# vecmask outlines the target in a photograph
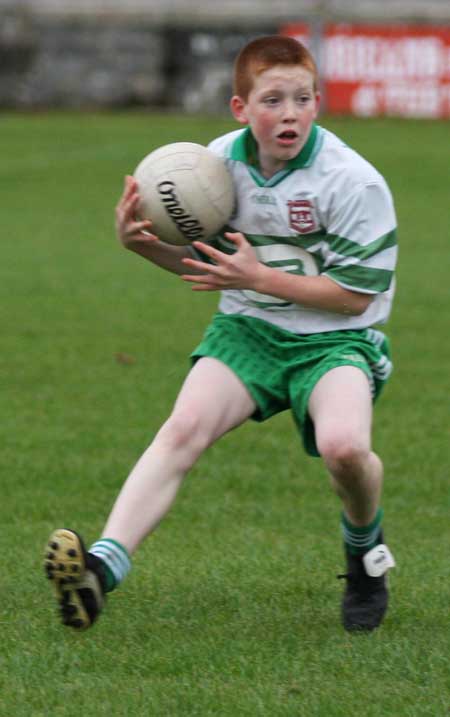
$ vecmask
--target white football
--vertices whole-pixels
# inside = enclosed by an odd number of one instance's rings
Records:
[[[134,176],[138,183],[138,190],[140,197],[138,208],[139,217],[152,220],[151,231],[163,241],[178,245],[185,245],[194,240],[204,241],[212,236],[227,223],[234,209],[235,195],[233,181],[224,161],[204,146],[189,142],[177,142],[160,147],[146,156],[135,169]]]

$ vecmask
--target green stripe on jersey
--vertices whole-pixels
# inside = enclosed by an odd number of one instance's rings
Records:
[[[335,281],[352,289],[365,291],[369,290],[374,293],[386,291],[390,286],[394,272],[384,268],[365,267],[359,263],[368,259],[383,251],[396,246],[396,233],[395,229],[363,246],[338,235],[328,234],[323,229],[306,235],[294,235],[282,236],[251,234],[246,234],[246,238],[253,247],[261,247],[279,244],[296,247],[306,250],[314,257],[319,273],[324,273]],[[219,250],[231,254],[236,251],[236,246],[221,233],[209,242]],[[335,262],[324,271],[324,252],[331,251],[346,259],[355,259],[357,263],[346,264],[342,266]],[[227,227],[222,231],[236,231],[231,227]]]
[[[284,236],[266,235],[245,233],[247,240],[254,246],[260,246],[272,244],[286,244],[308,249],[316,244],[318,250],[323,248],[326,243],[331,251],[342,256],[356,258],[360,260],[365,260],[384,250],[397,246],[397,233],[395,229],[365,245],[361,245],[356,242],[334,234],[329,234],[323,229],[318,231],[303,235],[296,234]],[[233,254],[236,249],[235,245],[224,237],[224,232],[233,232],[237,230],[227,226],[210,243],[217,246],[222,245],[225,252],[229,249]]]
[[[357,265],[352,265],[341,267],[334,267],[323,273],[333,279],[338,283],[355,290],[368,291],[372,293],[388,291],[393,277],[393,272],[384,269],[368,268]]]
[[[365,245],[361,245],[344,237],[338,235],[326,234],[325,239],[329,244],[331,250],[337,254],[348,257],[353,257],[363,261],[389,248],[396,246],[397,242],[397,233],[394,228],[393,230]]]
[[[277,244],[284,244],[307,249],[316,244],[319,246],[322,241],[326,240],[328,236],[324,230],[310,233],[306,235],[300,235],[296,234],[284,236],[266,235],[245,233],[247,240],[254,246],[263,246]],[[236,246],[224,236],[224,232],[233,232],[238,231],[232,227],[225,227],[220,234],[216,235],[213,240],[208,242],[215,246],[226,253],[234,253],[236,250]]]

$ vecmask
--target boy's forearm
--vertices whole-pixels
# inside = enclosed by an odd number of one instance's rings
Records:
[[[267,294],[313,309],[323,310],[346,315],[360,315],[365,311],[373,299],[373,295],[356,292],[345,289],[326,276],[301,276],[271,268],[261,264],[256,284],[253,288],[260,293]]]
[[[160,242],[147,243],[140,241],[134,241],[127,244],[126,248],[141,256],[149,261],[166,270],[179,275],[184,272],[184,267],[181,261],[183,257],[188,256],[187,247],[171,245]]]

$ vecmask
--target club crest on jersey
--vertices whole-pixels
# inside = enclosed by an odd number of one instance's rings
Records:
[[[304,234],[312,232],[318,229],[318,225],[315,215],[313,204],[308,200],[292,200],[287,202],[289,213],[289,221],[290,227],[299,233]]]

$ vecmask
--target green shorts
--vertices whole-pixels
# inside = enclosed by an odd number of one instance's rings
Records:
[[[375,401],[392,370],[388,341],[382,332],[372,329],[334,331],[307,335],[297,335],[257,318],[217,313],[208,327],[201,342],[191,355],[193,362],[204,356],[213,357],[223,362],[236,374],[246,387],[258,406],[252,418],[257,421],[263,421],[275,414],[290,408],[302,437],[306,452],[313,456],[318,456],[313,423],[308,413],[308,401],[314,386],[325,373],[338,366],[349,365],[358,367],[367,375]]]

